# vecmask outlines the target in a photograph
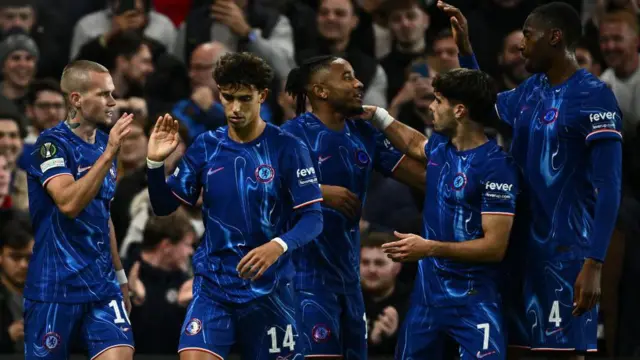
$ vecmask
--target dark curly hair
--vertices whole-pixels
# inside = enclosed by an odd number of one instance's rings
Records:
[[[217,84],[221,87],[229,86],[234,87],[247,86],[249,87],[254,86],[256,89],[261,90],[269,88],[274,77],[274,73],[271,67],[261,58],[253,54],[245,52],[229,53],[222,56],[216,64],[213,77]]]
[[[474,70],[459,68],[437,75],[433,81],[433,87],[435,92],[439,93],[450,102],[454,104],[463,104],[468,110],[470,119],[485,126],[491,126],[494,119],[491,115],[497,98],[497,87],[495,81],[487,74],[479,70]]]

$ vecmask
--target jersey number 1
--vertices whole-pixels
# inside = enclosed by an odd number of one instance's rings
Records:
[[[290,351],[294,351],[295,343],[293,336],[292,326],[290,323],[286,328],[284,338],[282,342],[282,348],[289,348]],[[276,327],[272,327],[266,332],[271,338],[271,347],[269,350],[269,354],[279,353],[282,351],[278,346]]]
[[[119,307],[118,306],[118,302],[115,300],[113,300],[109,302],[108,306],[112,308],[114,311],[115,318],[114,321],[115,324],[120,324],[125,323],[125,321],[130,324],[130,320],[129,320],[124,301],[121,301],[122,308],[124,312],[124,317],[123,319],[122,314]]]

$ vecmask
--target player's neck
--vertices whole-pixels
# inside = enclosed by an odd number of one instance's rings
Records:
[[[11,281],[3,274],[1,275],[0,276],[0,281],[4,287],[10,291],[10,292],[15,293],[22,294],[23,292],[23,288],[17,286]]]
[[[65,121],[65,123],[71,130],[75,134],[79,137],[86,142],[91,144],[95,143],[96,129],[96,125],[82,118],[81,115],[76,113],[75,110],[71,110],[71,112],[68,117]]]
[[[344,129],[345,121],[346,117],[342,114],[336,112],[329,109],[319,108],[321,109],[314,110],[313,113],[326,127],[334,131],[341,131]]]
[[[266,122],[259,117],[257,119],[252,121],[246,126],[242,128],[236,128],[232,126],[228,126],[228,135],[230,139],[236,142],[241,143],[247,143],[252,141],[259,137],[263,132],[266,126]]]
[[[568,80],[568,79],[580,69],[580,67],[577,62],[574,55],[566,55],[556,61],[546,73],[548,81],[551,86],[556,86],[561,84]]]
[[[451,142],[455,147],[459,151],[465,151],[473,149],[485,144],[488,140],[483,128],[480,126],[468,125],[468,127],[460,130],[455,136],[451,138]]]

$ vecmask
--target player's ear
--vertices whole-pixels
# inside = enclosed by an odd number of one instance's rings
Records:
[[[561,42],[563,37],[562,32],[558,29],[551,29],[550,32],[549,44],[553,47],[554,47],[558,46]]]
[[[269,93],[269,89],[268,88],[262,89],[264,90],[259,91],[259,99],[261,104],[264,103],[264,100],[265,102]]]
[[[80,93],[76,92],[72,92],[69,94],[69,98],[70,104],[74,107],[79,108],[81,104],[82,96]]]
[[[457,119],[461,119],[466,116],[468,112],[466,107],[464,105],[460,104],[456,104],[453,109],[454,114],[456,118]]]
[[[326,100],[328,97],[328,92],[323,87],[318,84],[313,84],[312,87],[312,91],[315,96],[321,99]]]

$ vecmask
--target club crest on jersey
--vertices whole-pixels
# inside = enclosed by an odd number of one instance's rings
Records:
[[[185,329],[185,333],[188,335],[193,336],[198,334],[202,329],[202,323],[199,319],[195,318],[192,318],[187,325]]]
[[[270,165],[262,164],[256,168],[255,173],[256,179],[260,182],[264,183],[268,183],[272,181],[274,179],[275,175],[275,170]]]
[[[60,335],[54,332],[48,332],[50,333],[46,333],[43,337],[43,346],[49,351],[51,351],[55,349],[60,345],[61,341]]]
[[[465,187],[467,182],[467,178],[465,174],[463,173],[457,173],[454,178],[453,181],[453,187],[457,192]]]
[[[330,339],[331,331],[326,325],[322,324],[316,324],[312,329],[312,336],[315,342],[318,343],[324,342]]]
[[[559,112],[557,108],[552,108],[545,110],[540,118],[540,121],[545,124],[550,124],[554,122],[557,118]]]
[[[40,148],[40,156],[43,158],[47,159],[52,157],[56,155],[57,151],[57,147],[52,143],[48,142],[43,144]]]
[[[363,150],[362,149],[358,149],[357,151],[356,149],[355,155],[356,161],[358,166],[366,166],[370,163],[370,158],[368,154]]]

